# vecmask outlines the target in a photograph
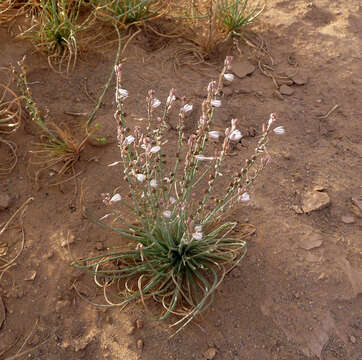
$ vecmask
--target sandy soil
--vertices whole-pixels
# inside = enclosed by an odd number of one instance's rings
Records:
[[[243,130],[259,129],[271,112],[276,112],[280,123],[288,130],[285,136],[273,139],[269,148],[272,160],[252,194],[252,203],[234,211],[233,219],[254,224],[258,232],[250,239],[248,254],[238,269],[230,274],[219,289],[212,307],[179,335],[171,339],[167,323],[158,323],[150,320],[139,303],[121,312],[117,308],[105,309],[88,304],[75,293],[74,286],[91,301],[102,302],[102,295],[90,277],[69,266],[71,258],[65,242],[69,239],[72,256],[79,257],[99,253],[116,241],[115,237],[82,218],[79,207],[80,182],[86,181],[88,207],[102,209],[100,194],[111,190],[120,183],[119,169],[105,166],[118,159],[118,149],[114,142],[102,147],[87,145],[76,165],[77,187],[73,180],[58,187],[42,187],[37,191],[28,176],[29,151],[38,139],[37,130],[24,118],[25,123],[17,133],[7,138],[18,144],[19,163],[11,175],[0,180],[0,195],[8,194],[12,198],[9,207],[0,211],[0,224],[5,223],[27,198],[34,197],[23,218],[25,245],[15,265],[0,278],[0,359],[22,358],[55,360],[76,359],[148,360],[181,359],[287,359],[362,360],[362,225],[361,215],[362,177],[362,7],[359,0],[277,1],[273,0],[254,31],[264,39],[275,62],[273,74],[279,83],[287,84],[286,95],[276,92],[273,80],[258,69],[226,87],[222,107],[216,112],[215,127],[225,128],[232,116],[240,118]],[[26,53],[32,90],[40,108],[49,110],[50,117],[58,123],[63,122],[78,130],[87,117],[67,115],[63,112],[90,112],[94,105],[90,97],[99,95],[113,62],[115,49],[83,53],[73,74],[68,78],[52,72],[48,67],[46,58],[34,52],[30,44],[14,40],[6,26],[0,28],[0,67],[15,63]],[[126,50],[124,83],[130,94],[126,111],[133,116],[142,116],[141,106],[149,88],[154,88],[160,98],[165,98],[171,86],[198,105],[210,78],[216,78],[224,57],[232,51],[227,47],[209,60],[213,65],[201,65],[195,70],[185,66],[174,70],[172,56],[183,43],[175,40],[164,42],[156,49],[152,48],[152,39],[142,34]],[[103,123],[112,140],[113,89],[108,92],[95,122]],[[20,226],[12,226],[0,238],[10,257],[20,249],[21,238]],[[305,213],[309,192],[330,202],[325,208]],[[248,136],[234,157],[228,158],[230,170],[236,166],[245,149],[251,149],[256,139]],[[233,55],[256,65],[251,47],[241,43],[239,54],[234,48]],[[187,125],[190,134],[199,114],[197,106]],[[85,77],[89,94],[84,90]],[[12,357],[24,351],[24,356]]]

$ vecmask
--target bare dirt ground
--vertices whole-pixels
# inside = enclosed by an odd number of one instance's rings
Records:
[[[254,224],[258,232],[249,240],[249,251],[241,266],[230,274],[219,289],[212,307],[176,337],[169,339],[169,324],[151,321],[139,303],[120,312],[118,308],[101,308],[88,304],[76,294],[74,287],[91,301],[102,302],[102,296],[90,277],[69,266],[71,259],[66,243],[67,239],[73,257],[80,257],[98,253],[115,243],[115,237],[82,218],[79,207],[80,180],[85,180],[88,206],[101,209],[101,193],[110,191],[120,183],[119,169],[105,166],[119,158],[116,143],[100,147],[87,145],[76,166],[77,188],[73,180],[58,187],[42,187],[38,192],[27,175],[29,151],[38,138],[36,129],[26,124],[14,135],[7,137],[18,144],[19,162],[13,173],[0,181],[0,194],[12,197],[8,208],[0,212],[0,224],[5,223],[27,198],[34,197],[23,218],[25,245],[15,265],[0,277],[0,359],[110,359],[114,360],[135,359],[215,359],[362,360],[362,101],[362,7],[359,0],[291,1],[271,1],[255,30],[266,42],[275,62],[274,74],[289,75],[297,69],[298,75],[285,91],[291,95],[276,93],[273,81],[257,68],[249,75],[235,80],[225,91],[222,107],[216,112],[215,127],[225,128],[232,117],[238,117],[244,129],[260,129],[271,111],[277,113],[279,124],[286,128],[287,135],[273,139],[269,148],[272,160],[252,194],[252,203],[233,212],[233,219]],[[32,90],[40,108],[48,108],[52,120],[65,122],[76,130],[87,117],[67,115],[63,112],[90,112],[94,105],[84,89],[85,77],[90,96],[96,97],[107,79],[115,54],[115,48],[103,53],[95,50],[82,55],[75,71],[68,79],[49,70],[46,58],[33,52],[31,44],[14,40],[5,26],[0,29],[0,67],[15,63],[26,53]],[[175,87],[178,93],[187,95],[197,105],[204,95],[208,81],[217,75],[227,50],[210,59],[214,66],[202,65],[195,71],[185,66],[174,71],[170,58],[183,43],[169,40],[162,48],[152,49],[152,40],[143,35],[135,40],[126,50],[124,85],[130,93],[126,110],[133,116],[141,116],[147,90],[152,87],[161,99],[166,97],[169,89]],[[3,253],[14,254],[20,249],[21,235],[20,226],[13,226],[0,237]],[[113,96],[111,88],[95,120],[113,125]],[[251,148],[255,139],[248,136],[228,162],[231,170],[246,149]],[[309,194],[330,202],[322,209],[305,213]],[[256,65],[250,46],[243,44],[235,55]],[[197,107],[187,124],[190,133],[199,115]]]

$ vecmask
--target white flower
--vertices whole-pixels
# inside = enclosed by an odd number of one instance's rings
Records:
[[[169,218],[170,218],[172,214],[171,211],[167,210],[166,209],[163,213],[164,217]]]
[[[150,186],[154,188],[155,188],[159,185],[158,184],[156,179],[152,179],[150,182]]]
[[[250,201],[250,195],[246,192],[243,193],[243,194],[239,196],[239,201],[243,202],[247,202]]]
[[[118,89],[118,96],[122,99],[126,99],[128,96],[128,91],[125,89]]]
[[[195,158],[200,161],[210,160],[214,160],[216,158],[212,157],[208,157],[203,155],[196,155]]]
[[[195,232],[200,233],[202,232],[202,225],[197,225],[199,226],[195,226],[194,230],[195,228]]]
[[[121,161],[117,161],[115,162],[114,162],[110,164],[107,165],[108,167],[112,167],[117,165],[121,163]]]
[[[203,236],[202,232],[196,232],[192,234],[192,238],[195,238],[193,239],[200,241],[198,240],[202,240]]]
[[[211,105],[215,107],[220,107],[221,105],[221,100],[219,100],[213,99],[215,100],[211,100]]]
[[[220,132],[218,131],[210,131],[208,134],[209,137],[213,139],[219,139],[220,135]]]
[[[155,98],[152,100],[152,105],[151,103],[152,108],[156,108],[160,106],[161,105],[161,101],[159,99]]]
[[[143,174],[140,173],[135,175],[137,180],[142,183],[146,178],[147,177]]]
[[[151,153],[155,153],[159,152],[161,148],[159,147],[161,146],[155,146],[151,148],[150,151]]]
[[[279,126],[275,128],[274,129],[273,131],[278,135],[280,135],[285,134],[285,130],[283,126]]]
[[[229,138],[231,141],[235,141],[235,142],[239,141],[242,137],[242,135],[240,131],[236,129],[234,130],[229,134]]]
[[[230,73],[226,73],[225,72],[224,77],[227,81],[232,82],[234,79],[234,75]]]
[[[169,199],[169,203],[172,205],[173,204],[177,201],[174,197],[170,197]]]
[[[168,183],[172,182],[170,181],[172,180],[168,177],[164,177],[166,178],[162,179]]]
[[[181,112],[182,111],[186,113],[192,111],[193,107],[193,105],[191,104],[186,104],[181,108]]]
[[[121,195],[117,193],[118,194],[113,195],[109,202],[110,204],[118,202],[122,200],[122,199]]]
[[[126,146],[131,144],[133,143],[135,139],[134,136],[130,135],[126,137],[123,144],[124,145]]]

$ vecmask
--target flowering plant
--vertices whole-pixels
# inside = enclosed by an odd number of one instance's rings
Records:
[[[122,164],[124,179],[128,186],[129,193],[103,194],[104,202],[111,211],[97,221],[103,226],[113,230],[132,243],[123,243],[122,248],[107,254],[78,261],[77,265],[90,271],[95,275],[96,283],[104,289],[105,298],[109,305],[125,305],[138,298],[145,304],[146,299],[152,297],[162,304],[163,310],[158,319],[165,319],[172,313],[181,317],[174,325],[180,330],[211,303],[215,290],[229,271],[238,264],[246,252],[245,237],[251,233],[246,231],[237,238],[229,237],[237,222],[224,221],[227,213],[238,202],[250,201],[248,190],[270,159],[266,147],[271,127],[275,120],[274,113],[265,125],[254,153],[236,173],[221,194],[216,185],[222,176],[224,160],[232,144],[240,141],[243,135],[237,127],[237,119],[231,119],[231,126],[222,133],[211,128],[215,109],[221,105],[221,99],[223,79],[232,80],[231,67],[231,57],[227,57],[218,80],[209,82],[206,99],[202,103],[202,112],[195,132],[187,138],[184,131],[184,120],[193,107],[182,98],[176,127],[177,135],[175,162],[170,167],[165,154],[169,151],[166,133],[170,131],[169,115],[177,100],[175,90],[171,90],[159,117],[155,115],[160,111],[161,101],[157,99],[153,90],[148,91],[147,102],[147,122],[142,127],[129,128],[124,115],[124,102],[129,92],[122,88],[122,65],[116,66],[116,107],[115,118],[117,122],[120,160],[110,165]],[[118,300],[112,302],[106,290],[116,280],[125,289],[117,294]],[[126,221],[125,209],[138,222]],[[102,221],[109,217],[115,218],[111,225]],[[122,227],[114,227],[114,222],[122,223]],[[127,197],[131,199],[132,206],[127,202]],[[278,134],[284,129],[279,126]]]

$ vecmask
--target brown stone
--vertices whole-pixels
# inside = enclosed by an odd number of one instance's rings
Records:
[[[307,234],[303,236],[299,243],[299,247],[306,250],[310,250],[321,246],[323,242],[323,240],[320,234],[316,233],[310,233],[312,234]]]
[[[279,90],[282,95],[290,96],[290,95],[294,94],[295,90],[289,86],[287,85],[282,85]]]
[[[329,206],[330,204],[330,199],[327,193],[323,192],[316,191],[312,191],[306,193],[303,198],[302,205],[302,210],[306,213],[308,213],[314,211],[321,210]]]
[[[232,65],[232,71],[237,77],[241,78],[246,77],[246,76],[251,74],[255,71],[256,67],[248,61],[246,60],[239,61],[241,60],[235,60]]]
[[[307,83],[308,79],[307,78],[304,74],[296,73],[298,74],[293,75],[291,78],[295,84],[301,86]]]
[[[348,216],[348,215],[346,216],[342,216],[341,219],[343,223],[347,224],[351,224],[355,222],[355,218],[352,216]]]

